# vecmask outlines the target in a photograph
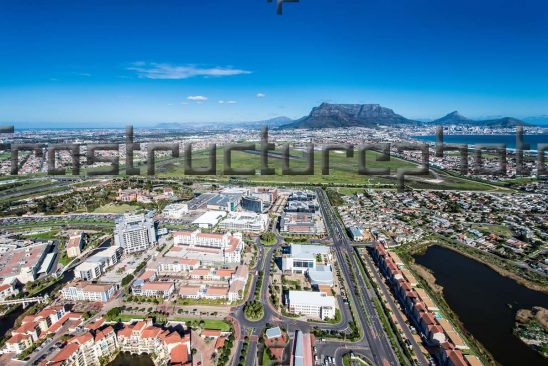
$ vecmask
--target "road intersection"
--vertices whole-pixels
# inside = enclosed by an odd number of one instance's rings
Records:
[[[329,339],[315,341],[318,353],[335,356],[337,366],[342,364],[342,356],[350,351],[363,356],[373,364],[385,366],[395,366],[400,364],[382,324],[373,302],[376,295],[373,291],[369,291],[366,285],[366,281],[358,269],[361,264],[357,259],[352,246],[334,212],[324,191],[318,188],[317,192],[321,210],[329,237],[336,255],[339,267],[347,289],[347,295],[350,301],[355,306],[354,319],[350,306],[342,301],[341,296],[337,297],[342,320],[337,324],[304,321],[279,314],[269,301],[268,288],[271,275],[270,267],[274,253],[283,244],[283,239],[276,230],[277,242],[271,246],[263,246],[257,237],[256,244],[258,249],[256,271],[263,271],[262,283],[257,283],[257,276],[255,276],[244,302],[239,306],[232,308],[232,318],[239,323],[240,332],[236,350],[231,365],[235,366],[239,365],[239,356],[246,338],[249,344],[245,365],[251,366],[256,364],[257,342],[263,328],[270,324],[283,325],[291,335],[297,330],[305,332],[312,332],[315,328],[327,331],[350,332],[349,321],[355,321],[361,333],[361,339],[356,341]],[[264,307],[264,316],[259,320],[254,321],[246,318],[244,314],[244,308],[247,301],[252,301],[257,286],[260,286],[260,301]],[[427,365],[425,357],[419,357],[420,365]]]

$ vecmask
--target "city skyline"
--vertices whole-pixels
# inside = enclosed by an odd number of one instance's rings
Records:
[[[300,118],[321,102],[346,103],[379,103],[409,118],[434,120],[456,109],[470,118],[507,115],[520,118],[548,114],[547,76],[544,71],[548,53],[538,46],[548,37],[547,5],[540,1],[510,2],[499,8],[494,1],[436,4],[426,1],[410,4],[402,0],[385,4],[355,2],[337,3],[325,0],[286,5],[282,17],[276,14],[274,5],[259,0],[236,4],[211,0],[205,5],[164,1],[162,6],[149,7],[143,2],[94,3],[87,1],[46,3],[5,1],[0,6],[0,42],[5,45],[0,52],[0,122],[16,124],[20,128],[41,127],[119,127],[129,123],[146,127],[165,122],[218,122],[257,121],[279,116]]]

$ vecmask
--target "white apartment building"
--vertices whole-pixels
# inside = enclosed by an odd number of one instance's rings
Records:
[[[157,243],[156,229],[155,228],[153,217],[154,211],[147,214],[126,214],[117,220],[114,235],[115,245],[123,248],[125,253],[128,254],[134,253],[146,250]]]
[[[147,267],[148,270],[152,270],[162,275],[176,274],[180,274],[182,272],[187,272],[195,269],[200,266],[200,261],[196,259],[178,258],[161,257],[155,261],[148,264]]]
[[[20,290],[16,287],[17,281],[15,278],[13,278],[0,285],[0,300],[4,300],[9,297],[12,296],[19,294]]]
[[[193,252],[198,252],[203,251],[213,255],[215,252],[223,259],[225,263],[239,263],[241,260],[241,253],[243,246],[242,234],[240,232],[232,234],[228,232],[224,234],[218,234],[202,233],[199,229],[193,232],[174,232],[174,244],[191,248]]]
[[[145,282],[142,280],[136,280],[132,286],[132,293],[137,296],[154,297],[161,297],[165,299],[169,298],[175,289],[175,284],[172,282]]]
[[[289,311],[295,314],[299,314],[324,320],[330,318],[334,318],[336,313],[336,300],[334,296],[329,296],[323,292],[295,291],[289,291],[288,301]]]
[[[118,284],[89,284],[85,282],[74,282],[66,285],[61,291],[64,300],[73,301],[93,301],[106,302],[110,300],[118,289],[119,288]]]
[[[75,268],[74,272],[76,278],[90,281],[99,278],[110,267],[118,263],[123,254],[123,248],[116,246],[112,246],[90,257]]]

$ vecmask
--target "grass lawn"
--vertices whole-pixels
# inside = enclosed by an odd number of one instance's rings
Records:
[[[501,225],[477,225],[476,228],[477,229],[485,234],[490,235],[488,234],[493,233],[499,236],[503,237],[508,238],[512,237],[512,232],[508,227]]]
[[[262,361],[262,365],[265,366],[269,366],[271,361],[272,361],[267,351],[267,347],[264,347]]]
[[[178,317],[174,318],[169,318],[169,320],[179,321],[183,322],[187,322],[199,320],[204,322],[204,328],[209,329],[225,331],[229,331],[230,330],[230,326],[229,325],[226,321],[222,320],[197,319],[189,318],[181,318]]]
[[[120,213],[131,212],[136,210],[140,207],[134,206],[132,206],[128,204],[119,204],[121,205],[113,204],[106,204],[108,205],[101,206],[94,210],[94,213],[110,213],[115,214]]]
[[[120,314],[118,318],[119,318],[121,322],[128,322],[132,320],[133,319],[144,319],[147,317],[144,315],[126,314]]]
[[[343,356],[343,365],[346,366],[350,366],[350,358],[349,354],[347,354]]]
[[[26,238],[36,239],[45,240],[50,240],[57,239],[58,232],[57,231],[47,230],[49,231],[38,233],[34,233],[32,234],[22,235]]]

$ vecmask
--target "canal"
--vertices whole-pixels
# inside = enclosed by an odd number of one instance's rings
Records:
[[[23,313],[25,309],[21,306],[17,306],[14,310],[4,316],[0,317],[0,338],[4,337],[10,329],[12,329],[18,317]],[[64,273],[63,278],[59,281],[45,288],[39,292],[31,296],[35,297],[39,296],[50,295],[54,290],[59,288],[63,285],[70,281],[74,278],[74,274],[73,269]]]
[[[0,317],[0,338],[2,338],[6,335],[9,330],[13,328],[17,318],[23,314],[24,310],[22,306],[18,306],[12,311],[10,313]],[[74,279],[74,273],[73,269],[69,269],[64,273],[63,278],[59,281],[43,289],[39,292],[32,296],[42,296],[46,295],[52,296],[52,292],[61,288],[61,286],[65,284]],[[105,240],[96,248],[90,251],[87,256],[94,254],[100,249],[110,246],[111,240],[110,238]]]
[[[489,267],[468,257],[443,247],[433,246],[428,248],[424,254],[415,257],[415,262],[431,270],[436,278],[436,282],[444,288],[443,294],[448,304],[460,319],[466,329],[480,341],[500,364],[516,366],[538,366],[547,364],[543,357],[525,345],[512,333],[516,312],[523,308],[529,309],[534,306],[540,306],[548,308],[548,295],[526,288],[510,278],[501,275]]]
[[[136,366],[154,366],[154,363],[148,355],[136,355],[124,352],[120,352],[114,360],[106,366],[129,366],[127,365]]]

